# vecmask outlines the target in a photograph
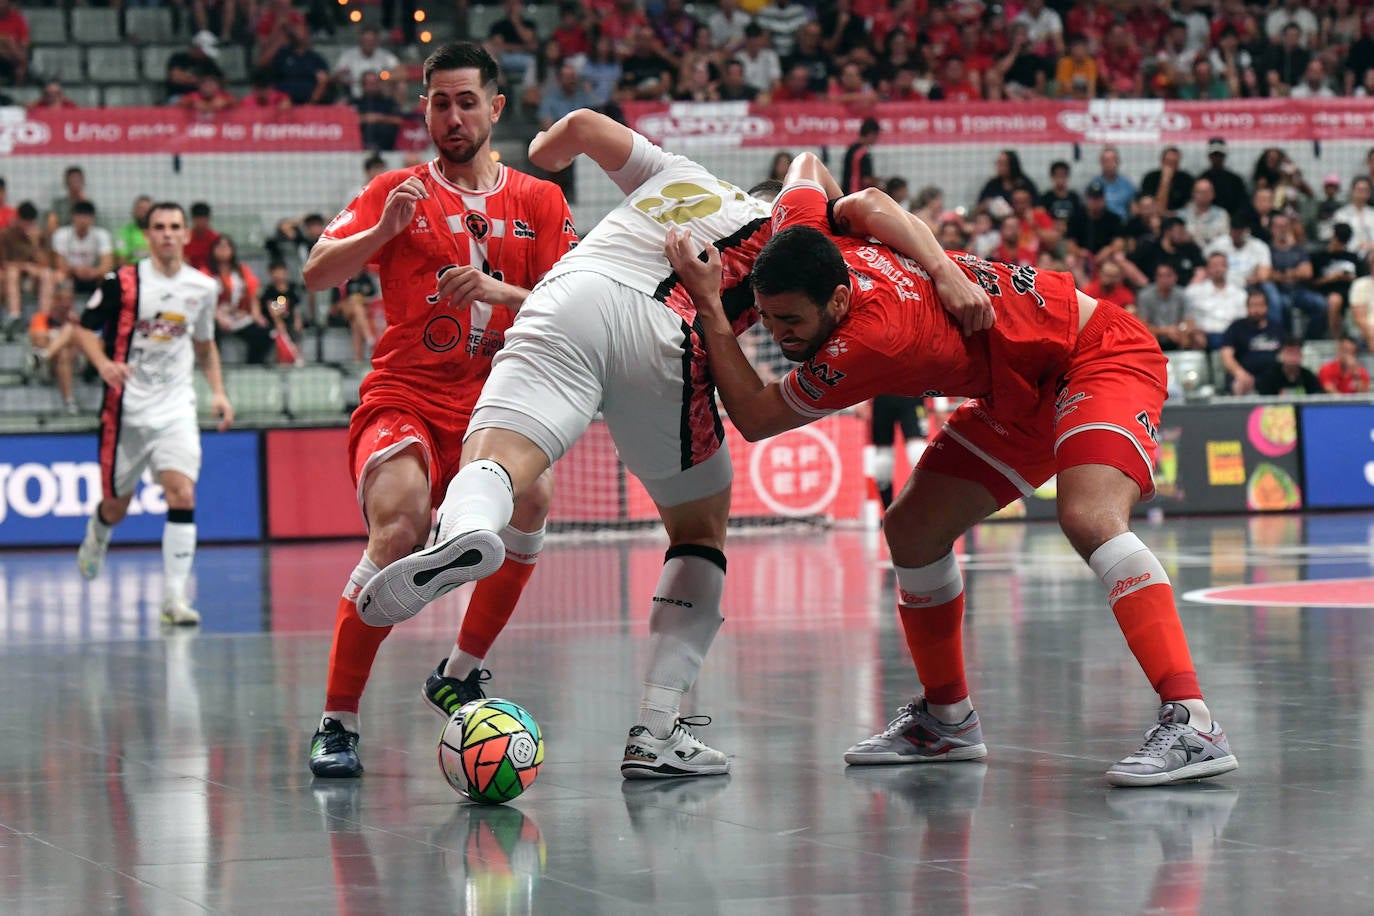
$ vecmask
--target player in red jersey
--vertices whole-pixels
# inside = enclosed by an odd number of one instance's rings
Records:
[[[318,776],[355,777],[364,771],[357,753],[359,702],[376,653],[390,628],[367,625],[354,600],[377,570],[425,545],[431,531],[431,515],[459,467],[463,436],[494,356],[530,288],[577,242],[568,205],[559,188],[492,161],[490,134],[506,100],[497,91],[498,65],[478,44],[456,43],[440,48],[424,62],[426,121],[440,156],[427,164],[379,175],[332,221],[312,251],[304,270],[307,286],[315,291],[342,284],[371,262],[378,263],[387,327],[377,343],[349,433],[351,467],[368,530],[368,544],[339,602],[322,719],[311,746],[311,770]],[[483,658],[513,610],[541,548],[552,482],[547,473],[521,502],[504,531],[505,561],[474,592],[454,649],[428,677],[422,695],[445,718],[465,702],[482,696]]]
[[[978,521],[1057,474],[1060,528],[1109,590],[1108,600],[1130,647],[1161,698],[1159,718],[1142,747],[1107,771],[1114,785],[1152,785],[1214,776],[1237,767],[1226,738],[1204,703],[1167,575],[1153,554],[1129,529],[1129,512],[1137,500],[1153,496],[1152,457],[1165,388],[1165,358],[1146,328],[1122,309],[1077,292],[1068,274],[990,263],[963,253],[951,257],[991,295],[998,320],[989,331],[965,337],[945,313],[928,274],[914,262],[867,238],[874,215],[886,212],[880,194],[846,199],[829,210],[823,168],[814,157],[799,157],[774,208],[775,234],[753,264],[752,283],[762,320],[797,369],[765,387],[747,361],[720,306],[720,272],[715,251],[703,262],[688,238],[676,231],[666,245],[671,263],[696,302],[711,371],[733,423],[748,440],[766,438],[880,394],[969,396],[973,399],[958,409],[932,443],[883,522],[899,587],[899,614],[925,695],[902,710],[886,730],[851,747],[844,758],[853,765],[976,759],[986,755],[979,720],[969,698],[962,653],[963,582],[952,548],[955,539]]]

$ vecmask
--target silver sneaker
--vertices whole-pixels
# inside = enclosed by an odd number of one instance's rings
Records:
[[[102,538],[95,531],[95,517],[91,516],[88,520],[86,531],[78,550],[77,561],[80,572],[85,579],[92,580],[98,576],[102,568],[110,542],[110,535]]]
[[[906,764],[972,760],[988,756],[977,712],[973,711],[959,724],[948,724],[940,721],[929,712],[926,699],[922,698],[901,709],[885,730],[850,747],[844,755],[845,762],[854,765]]]
[[[710,724],[710,716],[677,718],[673,730],[667,738],[656,738],[644,725],[636,725],[630,729],[621,766],[622,776],[627,779],[649,779],[717,775],[727,774],[730,763],[725,754],[706,745],[694,736],[691,728]]]
[[[161,619],[163,623],[175,626],[194,626],[199,625],[201,618],[197,610],[193,608],[184,600],[166,599],[161,605]]]
[[[1210,731],[1204,732],[1189,724],[1189,712],[1180,703],[1166,703],[1160,708],[1156,724],[1147,731],[1143,745],[1131,755],[1121,760],[1106,772],[1107,783],[1125,787],[1161,785],[1216,776],[1237,769],[1238,763],[1231,751],[1226,735],[1217,722],[1213,721]]]
[[[356,599],[357,613],[362,621],[371,626],[389,626],[408,620],[420,612],[426,604],[465,583],[487,577],[500,568],[505,558],[504,544],[497,533],[479,529],[459,533],[435,546],[411,554],[386,566],[363,586]]]

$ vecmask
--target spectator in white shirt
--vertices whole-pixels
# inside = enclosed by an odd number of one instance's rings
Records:
[[[738,0],[720,0],[719,6],[710,15],[707,20],[707,27],[711,36],[711,46],[727,54],[735,53],[744,46],[746,28],[753,20],[749,14],[740,9]]]
[[[780,58],[776,50],[770,45],[770,34],[755,21],[745,27],[745,46],[736,56],[743,66],[745,82],[761,93],[771,93],[782,77]]]
[[[1178,212],[1190,233],[1199,246],[1204,248],[1214,240],[1225,237],[1230,229],[1230,218],[1228,212],[1215,205],[1215,192],[1211,181],[1205,178],[1197,178],[1194,183],[1190,201]]]
[[[1294,98],[1329,98],[1334,97],[1335,93],[1327,82],[1325,66],[1319,58],[1314,58],[1308,63],[1301,81],[1291,89],[1290,96]]]
[[[114,268],[113,239],[108,231],[95,225],[95,205],[87,200],[79,200],[72,206],[72,224],[58,228],[52,238],[52,247],[56,256],[59,273],[71,278],[75,292],[83,301],[99,288],[101,279]]]
[[[1283,6],[1270,12],[1265,21],[1265,32],[1270,42],[1277,45],[1280,41],[1283,31],[1289,24],[1297,25],[1301,33],[1301,47],[1312,48],[1314,38],[1319,30],[1319,24],[1314,14],[1309,10],[1302,7],[1300,0],[1284,0]]]
[[[1231,222],[1228,236],[1216,239],[1204,248],[1204,253],[1208,256],[1219,252],[1226,256],[1228,264],[1227,281],[1230,285],[1245,289],[1257,288],[1263,291],[1269,307],[1269,320],[1277,326],[1285,326],[1283,303],[1275,286],[1272,282],[1272,257],[1269,245],[1252,236],[1249,222],[1242,216]]]
[[[1186,318],[1192,321],[1195,327],[1206,335],[1208,350],[1216,350],[1220,345],[1225,332],[1231,323],[1246,316],[1246,291],[1242,288],[1233,286],[1227,282],[1228,264],[1226,256],[1218,251],[1208,258],[1205,276],[1199,281],[1188,286],[1185,292],[1187,303]]]
[[[1354,250],[1363,254],[1374,250],[1374,207],[1370,206],[1371,192],[1374,188],[1368,176],[1357,176],[1351,181],[1350,202],[1335,212],[1332,223],[1344,223],[1350,226],[1353,234],[1350,247]]]
[[[358,45],[342,51],[334,69],[334,77],[348,88],[349,95],[355,97],[361,95],[361,85],[363,74],[369,72],[379,73],[399,69],[400,60],[390,51],[380,47],[379,31],[373,27],[366,27],[360,32]]]
[[[792,0],[774,0],[757,13],[755,20],[767,32],[771,34],[774,47],[780,55],[785,56],[791,53],[794,47],[797,33],[808,23],[812,21],[813,15],[809,8]]]
[[[1049,60],[1056,60],[1064,54],[1065,49],[1062,20],[1058,13],[1046,7],[1045,0],[1027,0],[1026,7],[1013,19],[1013,25],[1019,23],[1025,25],[1032,52],[1039,57]]]

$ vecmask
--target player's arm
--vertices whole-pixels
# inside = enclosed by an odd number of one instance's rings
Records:
[[[707,261],[700,261],[689,233],[675,227],[669,230],[665,252],[696,307],[703,341],[712,376],[732,423],[747,441],[757,441],[809,423],[815,418],[796,413],[784,400],[779,382],[764,384],[745,355],[726,315],[720,297],[722,269],[718,250],[712,245],[706,246]]]
[[[618,171],[627,164],[634,145],[635,131],[598,112],[587,109],[578,109],[561,118],[547,130],[539,132],[530,144],[528,155],[531,163],[549,172],[557,172],[567,168],[579,154],[587,155],[608,173]]]
[[[232,422],[234,415],[232,406],[224,389],[222,368],[218,349],[212,337],[204,340],[196,339],[192,341],[197,361],[212,393],[212,410],[220,419],[218,430],[225,431]]]
[[[132,371],[126,363],[113,361],[106,353],[102,335],[105,327],[117,317],[122,292],[118,274],[111,273],[106,275],[100,288],[90,298],[80,317],[80,323],[75,332],[77,345],[91,366],[95,368],[104,383],[114,390],[120,390]]]
[[[402,232],[412,219],[419,201],[429,196],[420,178],[412,175],[389,190],[382,205],[380,218],[374,225],[349,234],[335,237],[323,236],[314,245],[302,271],[307,289],[312,292],[334,288],[346,282],[362,270],[382,247]],[[354,209],[365,205],[368,194],[366,189],[344,213],[355,220]]]

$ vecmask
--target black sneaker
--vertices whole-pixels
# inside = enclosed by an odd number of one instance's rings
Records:
[[[330,778],[355,778],[363,774],[364,769],[357,752],[359,735],[346,729],[341,722],[331,718],[324,718],[313,738],[311,746],[310,769],[315,776]]]
[[[422,688],[421,694],[427,705],[447,720],[459,709],[471,701],[487,698],[481,684],[491,679],[492,673],[487,669],[473,669],[465,679],[446,677],[443,672],[448,659],[444,658],[430,674]]]

